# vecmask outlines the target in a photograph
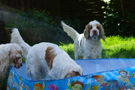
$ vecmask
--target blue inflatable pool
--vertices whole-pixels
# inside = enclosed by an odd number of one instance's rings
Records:
[[[30,79],[27,75],[25,71],[25,62],[23,65],[20,69],[15,69],[17,68],[11,67],[10,70],[9,75],[7,83],[7,90],[125,90],[130,89],[135,90],[135,59],[120,59],[114,58],[116,59],[98,59],[80,60],[75,60],[80,66],[81,64],[84,74],[85,75],[81,76],[74,77],[58,80],[42,80],[34,81]]]

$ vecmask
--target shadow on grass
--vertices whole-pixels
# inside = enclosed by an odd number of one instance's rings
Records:
[[[108,57],[109,55],[110,49],[103,49],[102,52],[102,58],[110,58]]]
[[[131,50],[120,49],[120,51],[113,54],[112,57],[121,58],[135,58],[135,49],[132,48]]]
[[[70,55],[70,57],[74,60],[75,59],[74,56],[74,50],[70,49],[67,50],[68,55]]]
[[[128,50],[121,48],[120,50],[116,51],[108,49],[103,49],[102,54],[102,58],[135,58],[135,49],[133,48],[132,48],[129,50]]]

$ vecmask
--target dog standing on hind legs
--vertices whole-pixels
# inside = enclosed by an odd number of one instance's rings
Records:
[[[49,80],[56,79],[61,79],[69,77],[78,76],[83,75],[83,72],[81,67],[64,51],[55,44],[51,43],[44,42],[37,44],[36,44],[32,46],[28,45],[22,38],[17,28],[14,28],[12,31],[11,38],[11,42],[13,42],[19,44],[26,53],[26,71],[29,76],[34,80],[49,79]]]
[[[100,39],[103,39],[105,42],[104,31],[103,27],[99,22],[95,20],[90,22],[86,25],[84,32],[81,34],[79,34],[76,30],[71,27],[67,25],[62,21],[61,23],[64,30],[73,40],[74,42],[74,49],[75,59],[88,59],[101,58],[102,48]]]

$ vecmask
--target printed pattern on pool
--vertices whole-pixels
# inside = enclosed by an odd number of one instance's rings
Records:
[[[39,81],[30,80],[25,71],[25,63],[23,63],[23,67],[19,68],[21,69],[16,69],[13,67],[10,68],[9,77],[8,76],[7,86],[7,90],[122,90],[131,89],[135,90],[135,59],[91,59],[87,60],[74,60],[80,65],[81,65],[84,72],[84,76],[80,76],[68,78],[57,80],[37,80]]]

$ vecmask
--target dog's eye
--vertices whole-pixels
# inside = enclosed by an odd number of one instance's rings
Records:
[[[97,29],[99,29],[99,26],[97,26]]]
[[[90,29],[92,29],[92,26],[90,26]]]

